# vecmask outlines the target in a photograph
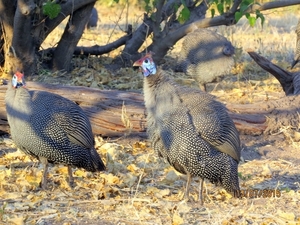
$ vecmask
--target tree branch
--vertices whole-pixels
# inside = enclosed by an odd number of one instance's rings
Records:
[[[246,51],[248,52],[248,53],[251,57],[259,66],[273,75],[278,80],[282,87],[286,95],[293,95],[295,90],[294,88],[295,82],[293,81],[294,75],[294,74],[289,72],[274,64],[265,58],[259,55],[252,50],[250,49]]]
[[[52,19],[44,17],[45,21],[45,24],[44,39],[61,23],[64,19],[74,11],[75,11],[84,6],[88,4],[93,3],[95,4],[96,0],[78,0],[74,1],[64,1],[61,5],[61,11],[59,15],[56,18]]]
[[[230,13],[226,13],[222,15],[211,18],[200,19],[196,21],[189,24],[183,26],[175,30],[173,30],[160,40],[155,43],[151,44],[148,48],[157,54],[154,55],[154,60],[159,61],[164,57],[168,50],[176,44],[176,42],[182,38],[189,33],[199,28],[205,28],[214,26],[227,25],[225,26],[233,25],[237,23],[235,20],[234,14],[235,12]],[[289,0],[285,1],[280,1],[270,2],[259,5],[255,4],[248,9],[247,12],[252,13],[258,10],[263,11],[276,8],[290,6],[300,4],[300,0]],[[235,3],[236,5],[239,1],[236,1]],[[234,5],[235,9],[238,6]]]
[[[234,0],[234,3],[229,11],[229,13],[235,13],[237,10],[242,1],[243,0]]]
[[[82,35],[84,29],[90,17],[91,13],[94,3],[90,3],[76,10],[70,18],[68,22],[64,32],[54,52],[53,57],[52,66],[53,70],[60,70],[69,71],[72,57],[77,44]]]
[[[161,35],[160,29],[160,25],[163,18],[162,13],[163,8],[165,1],[166,0],[159,0],[157,1],[156,2],[156,7],[155,20],[153,24],[153,35],[154,35],[153,39],[155,42],[155,39],[159,39]]]
[[[244,12],[248,13],[252,13],[256,11],[257,10],[261,11],[265,11],[271,9],[285,7],[300,4],[300,0],[284,0],[280,1],[276,1],[268,2],[261,4],[254,4],[250,5],[248,9]]]
[[[145,41],[148,36],[152,33],[153,29],[153,22],[151,18],[149,18],[145,13],[144,16],[143,24],[140,25],[136,31],[132,34],[132,38],[127,41],[125,47],[122,52],[121,56],[120,56],[114,60],[115,63],[120,64],[120,62],[124,62],[122,63],[126,65],[125,66],[131,67],[132,65],[131,61],[137,60],[140,55],[136,53],[140,47]]]
[[[118,48],[126,43],[132,36],[132,25],[129,24],[128,26],[127,35],[124,36],[115,41],[104,46],[95,45],[90,47],[79,46],[75,48],[74,54],[77,55],[101,55],[109,52],[113,50]]]

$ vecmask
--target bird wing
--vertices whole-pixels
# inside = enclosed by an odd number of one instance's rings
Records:
[[[182,111],[185,110],[179,107],[174,107],[160,116],[156,118],[157,137],[154,143],[155,150],[159,150],[159,154],[166,160],[179,172],[183,174],[188,173],[186,168],[190,163],[189,161],[193,158],[186,154],[191,146],[190,144],[196,142],[195,138],[190,137],[193,135],[186,135],[191,134],[190,131],[191,126],[188,121],[187,114]],[[195,148],[195,147],[194,152],[196,155]],[[153,135],[151,139],[153,139]]]
[[[49,118],[47,118],[48,122],[54,123],[56,127],[52,126],[48,134],[54,138],[57,138],[57,135],[53,132],[62,132],[68,137],[70,142],[77,145],[90,149],[94,146],[94,142],[91,125],[87,117],[82,110],[77,104],[72,101],[62,97],[62,96],[46,92],[38,91],[33,91],[32,94],[32,101],[38,103],[39,107],[43,106],[43,110],[39,109],[34,110],[39,111],[43,114],[47,114]],[[36,119],[40,119],[46,115],[36,115]]]
[[[238,162],[239,162],[240,158],[240,142],[239,135],[232,120],[229,116],[226,108],[223,104],[219,102],[214,100],[213,96],[206,93],[196,90],[192,91],[190,90],[187,92],[184,91],[181,95],[182,103],[187,107],[189,116],[191,117],[191,120],[195,129],[201,137],[216,149],[221,152],[228,154]]]

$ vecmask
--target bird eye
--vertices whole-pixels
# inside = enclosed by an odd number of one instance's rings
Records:
[[[146,60],[143,62],[148,63],[148,59],[144,59]]]

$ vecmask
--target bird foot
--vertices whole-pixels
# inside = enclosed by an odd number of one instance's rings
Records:
[[[195,198],[189,195],[187,195],[184,193],[179,193],[178,195],[178,199],[179,198],[181,202],[196,202]]]
[[[194,198],[192,197],[187,197],[189,198],[184,198],[180,201],[183,202],[188,202],[192,203],[196,202]]]
[[[203,205],[203,199],[202,194],[200,197],[199,195],[197,199],[192,196],[188,195],[188,197],[184,192],[183,194],[182,192],[178,194],[178,198],[181,199],[182,202],[188,202],[200,204],[202,207]]]
[[[39,186],[42,190],[46,190],[47,189],[47,185],[41,181],[39,184]]]
[[[76,185],[74,181],[74,179],[68,179],[68,181],[67,182],[70,189],[74,189],[74,188]]]
[[[74,178],[72,174],[72,170],[71,166],[68,166],[68,176],[69,174],[68,179],[68,184],[71,189],[73,189],[75,186]]]

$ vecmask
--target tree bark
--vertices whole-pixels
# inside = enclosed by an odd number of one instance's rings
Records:
[[[254,52],[253,50],[249,49],[247,51],[248,53],[255,62],[262,68],[270,73],[278,80],[287,96],[290,95],[299,94],[300,88],[300,86],[299,73],[292,73],[283,69],[280,67],[272,63],[267,59]]]
[[[34,82],[26,82],[27,86],[31,90],[42,90],[58,94],[67,98],[75,102],[82,107],[88,116],[91,122],[94,134],[99,134],[105,136],[120,136],[131,133],[134,134],[145,135],[145,113],[143,96],[139,93],[119,91],[109,90],[102,90],[84,87],[77,87],[58,85],[43,84]],[[9,128],[7,123],[5,105],[5,101],[4,101],[7,85],[0,85],[0,129],[4,132],[9,132]]]
[[[45,18],[45,22],[44,29],[45,30],[43,38],[40,43],[40,45],[50,33],[67,17],[80,8],[81,8],[88,4],[95,4],[95,0],[78,0],[74,1],[62,1],[61,6],[61,12],[57,17],[53,19]]]
[[[37,0],[0,0],[0,15],[1,33],[4,39],[0,41],[0,59],[4,57],[4,71],[11,73],[15,72],[17,69],[22,71],[29,76],[35,74],[37,71],[37,52],[41,44],[49,34],[56,27],[68,16],[77,10],[79,15],[77,21],[72,21],[76,25],[75,30],[72,34],[68,34],[62,38],[74,37],[74,40],[63,40],[63,42],[69,46],[70,58],[71,58],[75,47],[73,47],[73,52],[70,46],[76,45],[82,33],[78,35],[78,31],[83,30],[85,25],[81,28],[82,19],[81,10],[84,15],[83,9],[89,4],[95,5],[94,4],[96,0],[57,1],[56,2],[61,5],[61,10],[57,17],[52,19],[43,14],[42,6],[45,1]],[[63,52],[64,57],[69,51],[64,51],[62,46],[60,52]],[[72,30],[73,26],[69,28],[68,32]],[[90,18],[88,14],[86,18]],[[65,62],[65,58],[61,61]]]
[[[90,47],[79,46],[75,48],[74,55],[101,55],[109,52],[118,48],[123,45],[131,38],[132,34],[132,25],[129,24],[126,32],[127,34],[115,41],[104,46],[95,45]]]
[[[138,54],[138,50],[142,45],[150,34],[152,33],[152,25],[150,25],[154,22],[145,14],[144,15],[144,21],[132,35],[132,38],[126,41],[126,43],[121,55],[114,60],[114,63],[118,64],[122,64],[127,67],[131,67],[132,66],[132,62],[136,60],[140,57],[140,54]]]
[[[146,126],[146,114],[144,104],[143,95],[139,93],[113,90],[102,90],[84,87],[75,87],[59,85],[42,84],[34,82],[27,82],[27,86],[32,90],[43,90],[59,94],[75,102],[82,107],[88,116],[91,122],[94,134],[111,137],[116,136],[122,136],[128,134],[133,134],[145,136]],[[230,115],[240,133],[254,135],[259,135],[263,133],[271,133],[278,132],[284,126],[288,126],[298,128],[300,108],[300,95],[294,95],[288,96],[278,100],[261,102],[253,104],[228,104],[226,105],[229,110]],[[5,84],[0,87],[0,131],[9,132],[9,128],[7,123],[4,98],[7,87]]]
[[[193,17],[193,21],[188,21],[183,25],[174,30],[172,30],[167,34],[163,36],[158,40],[147,47],[147,49],[152,51],[157,54],[154,55],[154,59],[157,63],[164,57],[171,47],[175,45],[177,41],[178,41],[189,33],[199,28],[204,28],[224,25],[228,26],[236,24],[237,22],[235,19],[235,13],[237,9],[237,4],[234,4],[232,8],[229,12],[222,14],[224,15],[217,16],[213,18],[206,18],[202,19],[201,17],[196,21]],[[258,4],[254,4],[245,11],[248,13],[253,13],[257,10],[263,11],[276,8],[283,7],[300,4],[300,0],[287,0],[285,1],[279,1],[263,3],[259,5]]]
[[[0,15],[0,20],[2,21],[1,26],[1,38],[4,38],[1,41],[0,45],[0,49],[3,50],[3,58],[5,61],[0,63],[2,64],[3,63],[4,64],[4,68],[10,68],[14,65],[13,64],[10,60],[5,60],[6,56],[8,58],[14,57],[10,54],[10,47],[12,46],[13,30],[14,16],[16,8],[13,3],[12,0],[0,0],[0,8],[2,9]]]
[[[15,68],[11,68],[12,71],[23,71],[29,75],[36,71],[35,45],[32,33],[33,33],[32,18],[36,5],[33,0],[22,0],[17,2],[17,7],[15,12],[13,28],[12,50],[17,61],[18,62],[14,64]]]
[[[71,60],[77,44],[81,37],[87,23],[89,19],[95,2],[93,2],[77,10],[71,15],[64,32],[54,52],[52,62],[52,66],[53,70],[57,70],[70,71],[71,65]]]

